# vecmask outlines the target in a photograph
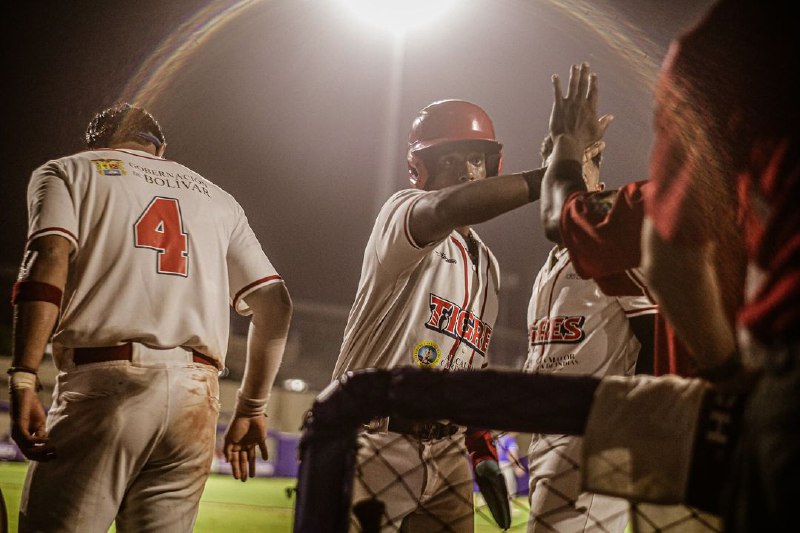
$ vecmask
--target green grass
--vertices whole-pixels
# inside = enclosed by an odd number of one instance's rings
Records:
[[[202,497],[195,529],[195,533],[216,533],[222,531],[235,531],[239,533],[261,532],[288,533],[292,532],[294,499],[294,491],[287,498],[287,489],[293,489],[296,484],[295,478],[255,478],[243,483],[228,476],[211,474]],[[23,463],[0,462],[0,485],[7,507],[10,533],[17,533],[19,501],[27,465]],[[500,531],[480,498],[476,497],[475,533],[487,533]],[[512,508],[512,531],[524,531],[527,518],[527,501],[523,496]]]

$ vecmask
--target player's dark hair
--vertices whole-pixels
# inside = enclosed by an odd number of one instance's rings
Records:
[[[86,143],[88,148],[97,148],[110,147],[113,143],[126,141],[149,142],[160,148],[165,142],[165,138],[159,124],[149,112],[142,108],[134,106],[128,103],[120,102],[96,114],[88,126],[85,136]]]

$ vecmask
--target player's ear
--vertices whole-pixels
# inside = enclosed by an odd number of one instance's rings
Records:
[[[605,183],[603,182],[598,182],[597,189],[598,191],[602,191],[605,190]]]

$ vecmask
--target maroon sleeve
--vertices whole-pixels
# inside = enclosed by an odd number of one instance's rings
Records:
[[[617,191],[587,192],[572,193],[562,209],[561,224],[561,234],[564,244],[568,249],[577,273],[582,277],[595,279],[607,295],[634,295],[643,294],[643,287],[634,274],[628,271],[639,266],[641,255],[640,243],[643,214],[642,189],[647,182],[642,181],[629,184]]]

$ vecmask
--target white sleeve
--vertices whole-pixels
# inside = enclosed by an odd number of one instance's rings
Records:
[[[28,241],[44,235],[56,234],[64,237],[70,241],[73,253],[78,249],[79,231],[78,214],[63,168],[55,161],[50,161],[34,171],[29,182],[27,194],[28,208]]]
[[[236,203],[237,213],[237,222],[231,237],[226,258],[228,270],[229,290],[231,305],[239,315],[248,316],[253,313],[243,298],[258,288],[274,283],[278,283],[283,281],[264,252],[247,219],[241,207]]]
[[[654,314],[658,312],[658,306],[646,296],[624,296],[620,297],[616,297],[627,318],[631,318],[649,314]]]
[[[378,262],[384,270],[390,270],[398,273],[415,264],[442,240],[437,241],[421,246],[415,242],[410,232],[409,225],[410,215],[414,205],[425,193],[425,191],[407,189],[394,194],[383,206],[375,222],[368,246],[372,247]]]

